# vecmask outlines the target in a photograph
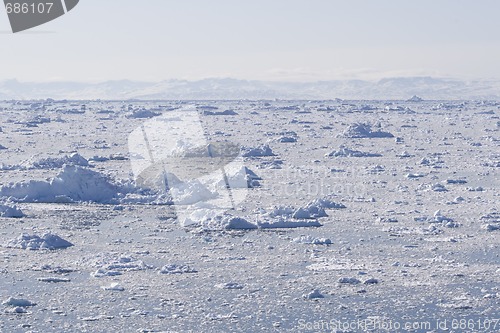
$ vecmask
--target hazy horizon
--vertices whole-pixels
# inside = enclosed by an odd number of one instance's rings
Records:
[[[108,79],[88,81],[86,80],[64,80],[60,79],[48,80],[21,80],[17,78],[6,78],[0,80],[3,83],[13,81],[23,84],[35,84],[66,83],[64,82],[82,84],[100,84],[110,82],[122,82],[145,83],[150,84],[166,82],[173,82],[177,81],[182,82],[189,82],[191,83],[205,81],[231,80],[245,82],[262,82],[292,84],[302,84],[328,82],[340,82],[357,81],[375,83],[387,80],[412,80],[425,79],[434,80],[470,82],[477,81],[500,81],[500,79],[484,79],[480,78],[474,79],[462,79],[455,77],[421,76],[400,76],[373,78],[336,78],[321,80],[299,80],[261,79],[251,79],[231,77],[213,77],[205,77],[189,79],[190,78],[174,78],[176,77],[154,80],[136,80],[128,78],[116,79]]]
[[[169,79],[196,80],[207,78],[232,78],[250,80],[307,82],[350,79],[375,80],[390,77],[404,77],[425,76],[465,80],[486,79],[500,79],[500,45],[498,35],[500,23],[496,16],[500,9],[500,3],[494,0],[470,1],[455,0],[407,2],[384,0],[375,2],[358,0],[354,1],[288,0],[238,2],[226,0],[180,2],[167,0],[150,0],[146,2],[127,0],[85,0],[65,16],[23,33],[11,34],[6,13],[0,14],[0,39],[5,51],[0,56],[3,65],[0,74],[0,81],[15,78],[21,82],[62,81],[97,82],[128,79],[134,81],[156,82]]]

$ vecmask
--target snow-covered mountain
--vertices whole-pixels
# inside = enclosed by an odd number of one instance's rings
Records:
[[[95,83],[69,82],[20,82],[16,80],[9,80],[0,82],[0,99],[42,99],[46,98],[63,99],[111,99],[115,100],[134,99],[162,100],[167,99],[190,99],[207,100],[230,99],[330,99],[338,98],[347,99],[406,99],[414,95],[427,99],[500,99],[500,81],[489,80],[464,81],[453,79],[425,77],[406,77],[402,78],[388,78],[377,81],[349,80],[324,81],[300,83],[292,82],[251,81],[227,78],[214,78],[195,81],[177,80],[173,79],[159,82],[144,82],[124,80]]]

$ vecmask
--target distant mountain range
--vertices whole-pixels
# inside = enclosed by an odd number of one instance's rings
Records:
[[[407,99],[415,95],[428,100],[454,100],[479,99],[496,100],[500,99],[500,80],[486,80],[464,81],[452,79],[425,77],[406,77],[402,78],[388,78],[377,81],[347,80],[309,82],[305,83],[289,82],[252,81],[226,78],[205,79],[196,81],[176,80],[169,80],[158,82],[144,82],[124,80],[95,83],[67,82],[20,82],[16,80],[8,80],[0,82],[0,100],[19,99],[44,99],[49,98],[58,99],[81,100],[97,99],[120,100],[138,99],[145,100],[208,100],[231,99],[310,99],[319,100],[340,98],[345,99],[362,99],[369,100],[392,99],[398,100]]]

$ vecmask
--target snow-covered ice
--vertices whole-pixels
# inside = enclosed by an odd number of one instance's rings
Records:
[[[498,211],[499,103],[494,101],[438,101],[409,97],[409,101],[286,100],[184,101],[52,101],[0,101],[0,144],[7,148],[0,150],[0,239],[2,308],[0,312],[0,331],[137,332],[230,332],[299,332],[299,320],[319,322],[341,317],[350,320],[380,318],[422,321],[457,317],[474,320],[499,317],[498,260],[500,215]],[[184,115],[194,121],[183,128]],[[136,147],[128,143],[133,133]]]
[[[0,204],[0,217],[11,218],[21,218],[25,216],[23,212],[14,205],[6,205]]]
[[[41,181],[33,180],[20,182],[10,185],[0,187],[0,197],[4,197],[17,202],[43,202],[47,203],[76,202],[88,201],[102,203],[109,203],[114,201],[122,190],[119,185],[113,184],[109,178],[98,172],[78,166],[65,165],[57,176],[47,181]]]
[[[393,138],[394,136],[393,134],[379,130],[373,130],[373,125],[366,123],[356,123],[351,125],[343,132],[343,136],[347,138]]]
[[[34,306],[37,304],[33,302],[26,299],[20,298],[9,297],[9,298],[2,302],[2,304],[7,306],[22,307],[29,307]]]
[[[22,234],[16,238],[8,241],[2,246],[9,248],[15,248],[33,250],[39,250],[43,249],[52,250],[70,247],[74,245],[73,244],[57,235],[49,233],[47,233],[40,236],[36,235]]]

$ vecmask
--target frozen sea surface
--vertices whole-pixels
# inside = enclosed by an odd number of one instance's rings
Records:
[[[469,332],[494,332],[500,329],[499,189],[500,145],[500,103],[484,101],[258,101],[56,102],[0,102],[0,204],[3,212],[23,212],[0,216],[0,332],[335,332],[397,332],[393,325],[413,325],[401,332],[439,332],[445,322],[448,332],[466,332],[451,325],[467,321]],[[205,137],[212,142],[241,145],[244,168],[236,169],[249,187],[242,201],[230,209],[214,216],[208,203],[190,215],[190,223],[180,224],[178,211],[168,193],[152,193],[135,184],[132,162],[137,156],[129,154],[129,134],[150,120],[161,119],[181,110],[198,111]],[[216,200],[217,190],[189,182],[184,195],[207,193],[204,197]],[[45,235],[56,244],[65,246],[42,246]],[[367,326],[351,325],[360,321]]]

